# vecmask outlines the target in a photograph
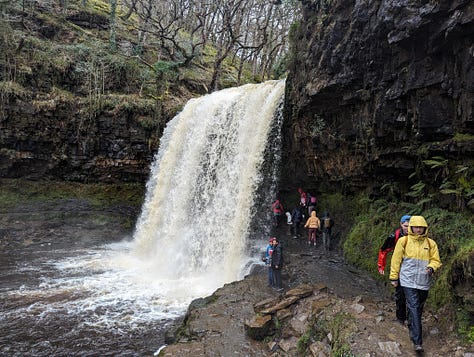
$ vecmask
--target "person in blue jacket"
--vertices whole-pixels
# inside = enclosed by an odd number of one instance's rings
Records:
[[[269,243],[266,248],[265,256],[263,259],[268,270],[268,284],[269,288],[274,286],[273,276],[273,272],[271,267],[271,263],[273,250],[273,243],[274,237],[269,238]]]

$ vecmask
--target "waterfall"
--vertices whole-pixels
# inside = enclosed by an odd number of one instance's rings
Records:
[[[179,114],[169,122],[164,131],[157,154],[152,165],[144,204],[135,229],[132,253],[145,266],[148,273],[171,282],[185,280],[195,284],[204,284],[214,289],[228,282],[240,279],[245,272],[244,268],[250,259],[248,252],[251,225],[258,206],[256,198],[267,173],[262,172],[266,154],[276,150],[268,146],[274,142],[279,146],[280,140],[268,139],[275,131],[274,116],[282,102],[284,91],[284,80],[225,89],[202,97],[190,100]]]
[[[8,342],[0,351],[10,355],[16,351],[16,355],[108,355],[151,355],[150,348],[163,344],[169,326],[182,317],[193,299],[207,296],[226,283],[241,279],[255,263],[262,264],[258,254],[265,249],[271,226],[270,206],[276,190],[276,179],[279,169],[284,81],[270,81],[265,83],[223,90],[190,101],[166,127],[150,173],[145,200],[132,240],[118,238],[111,244],[99,244],[101,237],[89,237],[85,226],[69,234],[80,243],[47,247],[39,244],[33,248],[19,250],[2,266],[7,284],[0,289],[0,330],[8,332],[3,340]],[[88,241],[97,239],[97,245]]]

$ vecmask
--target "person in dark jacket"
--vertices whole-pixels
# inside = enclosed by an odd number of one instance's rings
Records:
[[[283,255],[282,248],[277,239],[278,238],[273,238],[273,250],[271,262],[272,272],[273,270],[274,288],[279,292],[283,291],[281,277],[281,271],[284,264],[284,259]]]
[[[399,238],[407,235],[408,231],[409,221],[411,217],[410,215],[403,215],[400,220],[400,226],[388,236],[380,249],[378,254],[378,258],[377,267],[379,274],[384,275],[385,271],[387,254],[394,250],[396,244]],[[398,322],[404,325],[407,318],[407,310],[404,292],[402,288],[399,283],[395,289],[394,297],[396,305],[396,318]]]
[[[307,196],[307,202],[308,212],[308,216],[310,216],[312,211],[316,209],[316,200],[317,202],[316,196],[310,193],[308,193]]]
[[[293,237],[296,238],[300,235],[300,228],[304,218],[303,214],[300,207],[297,204],[292,211],[292,217],[293,227],[292,225],[293,231]]]
[[[334,223],[333,219],[330,216],[329,212],[324,212],[323,215],[320,220],[321,222],[321,227],[323,235],[322,234],[323,240],[323,246],[325,251],[330,251],[331,234]]]

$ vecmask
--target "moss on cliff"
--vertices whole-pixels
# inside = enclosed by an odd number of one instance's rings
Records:
[[[384,282],[388,277],[382,277],[377,273],[376,264],[378,251],[389,234],[399,226],[399,218],[404,214],[422,215],[426,218],[429,226],[429,235],[437,242],[443,264],[442,268],[437,272],[436,283],[430,291],[429,303],[439,308],[443,307],[447,310],[443,320],[457,319],[458,330],[472,343],[472,330],[466,322],[472,323],[474,319],[472,288],[474,284],[474,274],[472,270],[474,258],[474,233],[473,216],[470,214],[454,212],[436,207],[421,210],[415,205],[405,202],[389,202],[384,199],[372,200],[361,194],[355,201],[354,222],[347,237],[342,244],[344,255],[349,262],[371,273],[374,278]],[[386,273],[390,268],[390,255],[387,261]]]
[[[119,206],[121,205],[134,207],[138,210],[141,206],[144,198],[145,188],[143,185],[134,183],[110,184],[85,184],[61,181],[32,181],[20,179],[0,179],[0,200],[2,203],[0,207],[0,212],[7,212],[13,207],[20,205],[27,205],[31,203],[54,203],[55,201],[73,199],[83,200],[88,202],[93,209],[108,209],[113,206]]]

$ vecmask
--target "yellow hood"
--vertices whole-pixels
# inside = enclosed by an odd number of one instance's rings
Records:
[[[428,226],[426,221],[424,217],[422,216],[411,216],[411,218],[409,222],[408,235],[415,239],[423,239],[427,237],[428,235]],[[426,228],[424,234],[418,235],[414,234],[412,230],[412,227],[418,227],[424,227]]]

